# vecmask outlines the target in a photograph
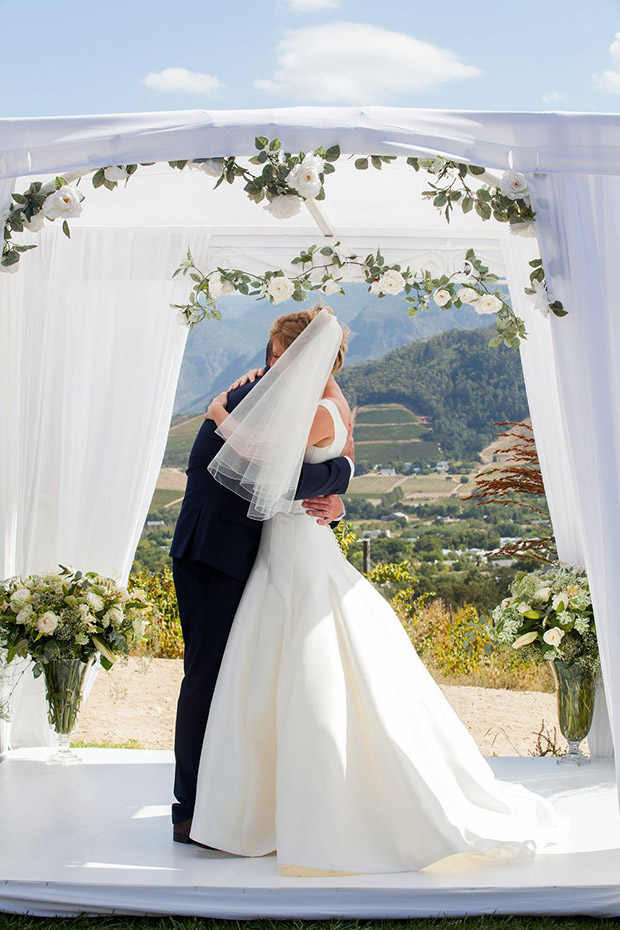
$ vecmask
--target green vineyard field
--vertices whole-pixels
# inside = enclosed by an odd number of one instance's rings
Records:
[[[418,439],[423,433],[428,432],[427,428],[421,425],[414,423],[404,423],[400,424],[379,424],[355,426],[354,431],[354,438],[355,442],[370,441],[407,440]]]
[[[390,462],[436,462],[440,457],[437,443],[429,441],[412,441],[403,443],[385,442],[364,442],[356,446],[356,458],[361,461],[384,465]]]
[[[418,419],[413,413],[406,408],[400,405],[388,405],[386,406],[366,406],[358,408],[355,421],[356,425],[398,423],[415,423]]]

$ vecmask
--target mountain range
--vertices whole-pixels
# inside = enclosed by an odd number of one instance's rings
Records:
[[[277,316],[300,309],[300,304],[290,301],[278,306],[238,294],[221,300],[222,321],[205,320],[189,333],[173,411],[178,415],[203,411],[208,401],[249,368],[262,366],[270,325]],[[488,318],[478,314],[470,307],[448,310],[435,308],[411,318],[407,314],[407,302],[400,296],[378,297],[368,292],[367,286],[361,283],[348,283],[346,294],[330,296],[329,303],[341,322],[348,326],[350,333],[345,370],[360,363],[380,358],[392,350],[452,330],[477,330],[488,326]]]

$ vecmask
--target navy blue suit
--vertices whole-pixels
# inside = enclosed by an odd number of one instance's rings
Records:
[[[172,811],[173,823],[183,822],[193,816],[198,768],[209,709],[227,639],[242,594],[256,557],[263,523],[247,517],[248,502],[215,481],[206,467],[224,443],[216,433],[214,420],[205,420],[194,442],[187,469],[187,485],[170,552],[173,559],[173,573],[185,646],[184,675],[178,702],[175,737],[176,764],[174,793],[177,799]],[[351,476],[350,464],[346,458],[339,457],[320,464],[303,464],[296,499],[345,493]],[[249,384],[228,394],[227,410],[232,410],[254,386]]]

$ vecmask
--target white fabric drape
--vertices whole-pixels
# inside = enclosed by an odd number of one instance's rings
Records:
[[[126,582],[163,456],[187,330],[179,326],[169,304],[181,297],[183,285],[171,279],[170,254],[182,255],[187,244],[186,234],[175,230],[76,229],[70,244],[58,228],[50,228],[40,238],[39,248],[28,255],[28,273],[0,276],[0,369],[3,373],[0,417],[3,425],[5,466],[0,491],[0,509],[4,521],[0,547],[0,577],[53,569],[59,563],[98,572]],[[42,682],[24,675],[14,695],[14,745],[39,745],[46,737]]]
[[[620,541],[619,461],[620,457],[620,389],[616,351],[620,336],[613,306],[615,260],[620,242],[616,223],[620,195],[620,119],[618,114],[457,112],[376,107],[360,108],[298,107],[278,110],[202,111],[15,120],[0,120],[0,179],[95,168],[111,164],[253,153],[255,135],[278,136],[292,151],[339,144],[344,153],[439,154],[503,170],[510,167],[535,177],[539,240],[553,295],[564,302],[570,316],[539,321],[549,329],[536,349],[528,347],[523,353],[529,397],[560,557],[579,562],[581,554],[589,575],[600,636],[604,678],[616,746],[620,745],[620,678],[616,669],[620,647],[620,574],[617,570]],[[122,572],[141,523],[111,501],[108,489],[117,485],[99,465],[112,459],[110,435],[119,446],[119,469],[128,467],[127,448],[149,460],[158,428],[155,424],[131,437],[123,433],[153,377],[146,369],[147,348],[140,339],[136,345],[136,377],[123,373],[132,410],[117,421],[103,418],[107,407],[98,395],[107,392],[114,407],[123,393],[118,382],[105,385],[104,370],[81,365],[82,345],[73,336],[88,317],[75,310],[70,271],[80,268],[75,250],[80,240],[74,231],[74,242],[56,250],[58,261],[40,277],[39,256],[27,255],[32,303],[27,315],[2,311],[0,335],[4,475],[0,479],[0,507],[7,505],[7,479],[19,502],[3,513],[2,559],[10,572],[27,556],[29,570],[53,550],[33,535],[44,518],[77,521],[76,499],[93,505],[78,534],[59,536],[54,558],[66,544],[68,559],[103,557],[105,546],[97,546],[97,524],[105,498],[107,527],[116,527],[122,546],[108,548],[104,564]],[[364,204],[377,214],[376,229],[397,238],[407,234],[389,210],[394,199],[380,195],[381,174],[364,171]],[[252,221],[239,220],[248,203],[231,190],[228,233],[247,235],[248,251],[266,238],[252,237]],[[361,191],[352,185],[341,208],[340,230],[345,233],[360,225],[353,220]],[[53,495],[61,490],[52,477],[59,462],[77,485],[55,505]],[[143,328],[125,331],[127,338],[152,337],[152,359],[157,367],[165,350],[159,341],[156,334]],[[144,514],[143,483],[125,484],[126,501]],[[97,257],[87,244],[99,234],[90,230],[81,246],[90,274],[97,274]],[[73,445],[56,442],[49,417],[57,416],[60,433],[76,429]],[[66,376],[53,372],[56,355],[42,350],[38,344],[51,345],[68,367]],[[32,419],[16,412],[35,409],[46,442],[37,441]],[[101,332],[101,358],[111,359],[110,331]],[[83,432],[90,401],[94,406],[97,431]],[[50,382],[58,405],[44,404],[41,385]],[[100,500],[82,484],[100,477]],[[75,293],[88,300],[88,280],[76,281]],[[11,383],[4,374],[9,346],[18,348],[11,356]],[[92,334],[85,338],[84,354],[96,355]],[[37,350],[25,359],[26,334]],[[10,283],[16,295],[27,285],[19,280]],[[158,410],[162,394],[152,394],[152,410]],[[65,287],[67,308],[61,306],[58,288]],[[192,237],[180,236],[178,256]],[[148,467],[140,478],[147,481],[155,482]],[[534,371],[544,364],[550,369],[545,377]],[[44,472],[48,446],[53,466]],[[165,273],[157,293],[170,286]],[[67,349],[63,350],[62,326],[66,327]],[[120,359],[130,356],[125,344]],[[553,390],[553,366],[558,392]],[[126,287],[135,277],[133,266]]]
[[[620,179],[615,177],[537,176],[535,206],[538,216],[538,236],[551,294],[570,310],[568,317],[549,319],[559,397],[566,447],[566,464],[576,491],[584,563],[589,576],[601,650],[602,669],[614,746],[620,747],[620,683],[617,664],[620,653],[620,624],[617,612],[620,601],[620,403],[620,323],[616,303],[618,236],[617,216],[620,209]],[[616,767],[620,766],[620,753],[616,752]]]
[[[472,161],[491,168],[546,172],[620,173],[620,118],[615,114],[559,113],[519,113],[418,109],[391,107],[305,107],[247,110],[201,110],[0,120],[0,178],[81,169],[109,165],[255,153],[255,136],[279,137],[292,152],[339,144],[343,153],[410,154],[414,151]]]
[[[559,559],[575,566],[585,567],[583,537],[584,529],[579,501],[579,491],[570,465],[567,432],[572,426],[565,421],[556,365],[551,316],[545,317],[524,292],[524,288],[529,286],[529,261],[539,257],[537,240],[512,237],[503,241],[502,246],[513,309],[525,320],[528,337],[521,345],[521,357],[530,413]],[[604,687],[601,679],[596,697],[594,719],[588,738],[592,757],[610,757],[614,755]]]

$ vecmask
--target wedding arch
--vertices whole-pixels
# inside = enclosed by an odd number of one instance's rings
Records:
[[[620,336],[612,305],[617,233],[612,221],[620,201],[620,118],[612,115],[467,113],[373,107],[133,114],[95,117],[0,120],[0,215],[34,178],[53,184],[55,176],[144,163],[124,190],[111,197],[104,184],[88,192],[88,208],[71,221],[71,244],[58,224],[24,233],[19,242],[39,246],[24,257],[20,274],[0,274],[0,405],[4,438],[0,476],[0,562],[2,576],[44,570],[59,562],[90,566],[121,579],[127,576],[160,467],[187,330],[178,326],[169,304],[187,304],[187,281],[171,275],[188,248],[201,273],[242,268],[251,277],[293,268],[289,262],[313,243],[329,248],[336,243],[349,254],[381,254],[387,264],[429,269],[433,280],[460,272],[469,247],[509,287],[512,306],[529,333],[520,347],[532,420],[560,559],[585,566],[591,580],[614,743],[620,747],[620,679],[614,665],[620,650],[620,581],[615,567],[620,546],[619,466],[620,394],[614,350]],[[323,202],[310,198],[295,215],[281,220],[249,200],[238,184],[215,191],[204,172],[179,171],[167,162],[256,156],[256,139],[279,139],[290,153],[338,147],[342,155]],[[443,160],[524,176],[536,219],[537,239],[511,235],[510,224],[454,209],[449,226],[433,204],[421,197],[429,179],[412,170],[406,159]],[[533,263],[543,259],[550,294],[568,310],[568,317],[544,316],[526,295]],[[609,756],[613,746],[602,699],[591,739],[594,751]],[[11,737],[13,745],[46,739],[47,729],[23,718]],[[384,170],[364,170],[346,158],[389,158]]]

